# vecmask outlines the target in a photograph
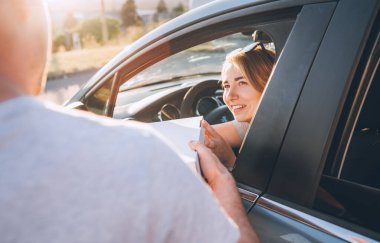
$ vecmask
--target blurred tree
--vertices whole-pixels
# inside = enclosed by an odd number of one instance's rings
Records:
[[[121,10],[121,14],[122,24],[124,27],[136,26],[140,26],[142,24],[142,20],[140,16],[138,14],[136,8],[135,1],[133,0],[127,0],[123,5]]]
[[[83,21],[79,30],[79,32],[81,39],[82,39],[89,36],[93,36],[98,43],[102,43],[102,27],[101,20],[100,16],[95,18],[88,19],[84,21]],[[115,38],[119,35],[120,31],[120,22],[116,19],[107,17],[106,20],[107,30],[108,28],[109,39],[111,39]]]
[[[184,13],[185,12],[185,8],[183,4],[182,3],[181,1],[177,6],[172,9],[172,13],[171,14],[172,18],[174,18]]]
[[[159,1],[156,8],[156,12],[153,17],[153,19],[155,22],[159,22],[168,19],[168,9],[164,0],[159,0]]]
[[[167,13],[168,11],[166,4],[164,0],[159,0],[158,4],[156,8],[156,11],[158,14]]]

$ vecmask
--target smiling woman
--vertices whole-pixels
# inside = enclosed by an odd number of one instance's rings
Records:
[[[228,55],[222,69],[222,86],[224,90],[223,95],[223,100],[233,114],[235,120],[233,121],[211,126],[204,122],[203,123],[206,132],[205,143],[219,158],[229,169],[233,168],[236,158],[232,148],[240,147],[249,126],[249,123],[254,117],[258,108],[260,100],[274,65],[274,53],[266,49],[262,43],[256,42],[243,48],[236,49]]]

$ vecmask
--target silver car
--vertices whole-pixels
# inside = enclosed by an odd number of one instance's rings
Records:
[[[374,0],[357,1],[353,0],[281,0],[277,1],[259,0],[220,0],[198,7],[154,30],[134,43],[101,69],[66,105],[72,108],[81,109],[118,119],[152,122],[202,115],[213,124],[233,119],[223,103],[219,82],[221,65],[227,52],[255,41],[263,42],[276,51],[276,64],[256,115],[238,153],[237,164],[233,172],[249,217],[263,242],[376,242],[380,240],[380,116],[379,29],[380,25],[379,12],[380,1]]]

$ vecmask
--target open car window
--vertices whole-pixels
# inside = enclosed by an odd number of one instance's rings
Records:
[[[145,85],[150,85],[165,82],[170,82],[177,79],[194,76],[200,76],[206,74],[216,74],[220,73],[221,67],[227,53],[239,47],[247,45],[252,42],[252,37],[245,35],[239,33],[214,40],[198,45],[180,52],[169,57],[155,64],[141,72],[120,86],[120,91],[124,91],[144,86]]]
[[[148,67],[130,78],[123,80],[119,80],[120,87],[116,98],[116,102],[113,117],[119,119],[132,119],[145,122],[154,122],[202,115],[205,116],[215,109],[225,105],[222,98],[223,92],[219,83],[222,66],[227,54],[236,49],[241,48],[253,43],[252,31],[243,33],[239,32],[199,44],[172,55]],[[234,118],[226,108],[224,114],[218,115],[213,124],[228,121]],[[276,51],[274,43],[267,41],[265,44],[266,48]],[[195,88],[190,96],[187,92],[193,88]],[[191,96],[186,100],[183,98]]]
[[[197,45],[173,55],[149,67],[120,86],[120,92],[140,87],[147,85],[151,85],[164,82],[169,82],[178,79],[195,76],[201,76],[207,74],[219,74],[221,70],[221,67],[227,53],[237,48],[246,46],[252,42],[252,37],[249,35],[245,35],[238,33]]]

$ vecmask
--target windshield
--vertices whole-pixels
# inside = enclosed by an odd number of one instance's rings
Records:
[[[120,87],[120,91],[129,90],[143,86],[166,82],[185,77],[220,73],[226,54],[237,48],[246,46],[252,42],[252,37],[238,33],[198,45],[173,55],[151,66],[138,74],[125,83]]]

